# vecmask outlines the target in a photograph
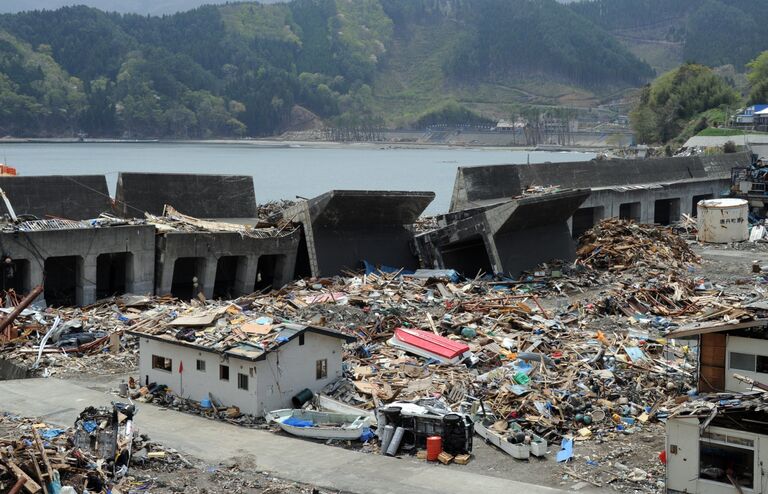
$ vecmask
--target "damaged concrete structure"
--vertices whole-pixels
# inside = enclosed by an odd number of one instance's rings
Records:
[[[255,218],[257,214],[256,200],[252,177],[233,175],[183,174],[121,172],[118,176],[115,198],[116,213],[125,218],[143,217],[144,212],[161,216],[165,205],[171,205],[177,210],[185,214],[200,218]]]
[[[207,298],[233,298],[266,288],[279,287],[292,280],[299,237],[297,232],[289,229],[277,235],[244,234],[225,231],[191,231],[162,229],[158,233],[155,290],[159,294],[170,294],[187,300],[201,291]],[[138,213],[163,214],[165,205],[171,205],[180,212],[198,218],[233,224],[254,225],[258,222],[253,178],[248,176],[137,173],[119,173],[116,193],[116,207],[120,215],[133,218]]]
[[[154,227],[146,225],[111,225],[107,226],[85,221],[79,222],[59,220],[34,220],[4,228],[0,234],[2,249],[2,289],[7,290],[12,289],[18,293],[27,293],[35,286],[43,284],[45,288],[43,297],[49,306],[89,305],[98,299],[118,293],[151,293],[154,276],[154,260],[155,256]]]
[[[572,233],[575,238],[604,218],[619,217],[646,223],[669,224],[679,219],[682,213],[695,216],[697,201],[720,197],[728,193],[732,168],[749,166],[752,158],[748,152],[728,154],[637,160],[612,159],[577,162],[462,167],[458,169],[450,208],[451,212],[501,203],[517,196],[530,187],[589,188],[592,194],[573,215],[571,222]]]
[[[112,204],[104,175],[87,175],[85,176],[0,176],[0,186],[11,202],[16,215],[25,219],[37,219],[54,218],[76,220],[95,218],[105,212],[111,212]],[[9,214],[4,203],[0,200],[0,213]]]
[[[355,269],[365,260],[377,264],[409,269],[419,268],[419,260],[411,248],[413,233],[411,227],[435,197],[434,192],[367,191],[357,190],[333,190],[314,198],[298,203],[280,214],[282,219],[301,223],[302,236],[296,263],[295,277],[336,275],[346,269]]]
[[[494,206],[485,206],[441,216],[438,220],[441,228],[417,235],[414,239],[425,265],[436,268],[453,268],[470,278],[480,273],[516,276],[522,271],[553,259],[572,259],[575,255],[575,245],[571,238],[567,220],[589,196],[589,190],[579,189],[517,198]]]
[[[35,286],[44,284],[45,290],[42,296],[49,305],[86,305],[111,294],[128,292],[151,293],[154,276],[154,228],[146,225],[131,225],[126,222],[80,221],[98,217],[102,213],[112,211],[105,176],[45,176],[40,177],[0,177],[0,186],[5,192],[20,222],[15,224],[9,224],[0,231],[0,247],[2,258],[2,290],[12,289],[19,294],[28,293]],[[3,213],[10,214],[3,203]]]

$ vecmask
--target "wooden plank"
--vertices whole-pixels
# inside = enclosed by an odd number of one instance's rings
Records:
[[[32,429],[35,442],[41,454],[41,457],[46,470],[47,481],[52,481],[53,477],[53,470],[47,456],[44,445],[41,439],[37,429]]]
[[[18,479],[22,478],[26,479],[26,483],[23,486],[23,490],[31,494],[37,494],[42,492],[42,487],[30,477],[17,465],[12,461],[8,460],[7,463],[13,473],[16,477]]]

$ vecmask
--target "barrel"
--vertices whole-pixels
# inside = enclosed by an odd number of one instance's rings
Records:
[[[734,198],[722,198],[720,199],[702,200],[697,203],[697,214],[698,240],[707,243],[721,243],[742,242],[748,240],[749,236],[748,208],[748,201]]]
[[[426,439],[427,457],[427,461],[437,461],[439,455],[442,451],[442,438],[439,436],[431,436]]]
[[[292,398],[292,403],[294,408],[298,409],[302,407],[302,406],[313,398],[313,392],[309,389],[304,389]]]

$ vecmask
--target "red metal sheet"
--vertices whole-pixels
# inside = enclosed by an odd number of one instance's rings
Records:
[[[431,332],[406,328],[397,328],[395,331],[395,338],[402,342],[439,356],[445,359],[452,359],[461,355],[469,350],[469,346],[463,343],[454,341]]]

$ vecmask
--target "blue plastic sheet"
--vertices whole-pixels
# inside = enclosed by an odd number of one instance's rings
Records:
[[[65,430],[61,429],[55,429],[51,428],[53,429],[45,429],[40,432],[40,436],[44,439],[49,440],[53,439],[57,437],[65,432]]]
[[[86,421],[84,422],[83,423],[83,427],[86,431],[90,433],[94,431],[98,426],[97,422],[93,421]]]
[[[302,420],[294,417],[290,417],[285,420],[282,423],[286,425],[297,427],[313,427],[314,423],[310,420]]]
[[[556,458],[557,462],[562,462],[570,460],[573,456],[573,440],[569,438],[563,438],[561,444],[561,450],[557,453]]]

